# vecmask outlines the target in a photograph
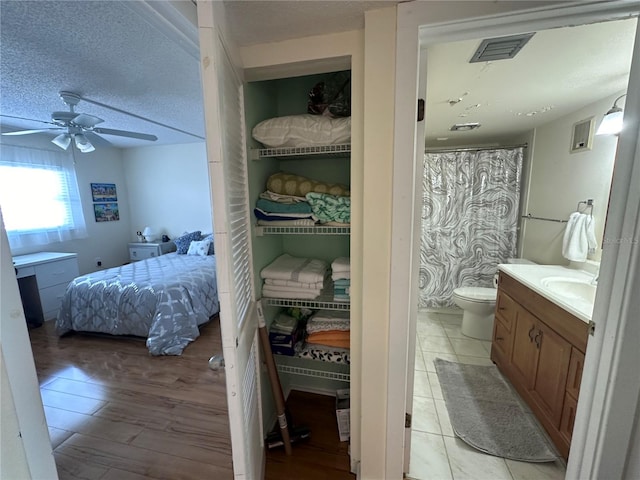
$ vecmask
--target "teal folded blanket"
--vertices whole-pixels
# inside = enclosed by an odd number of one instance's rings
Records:
[[[350,285],[350,279],[340,279],[334,281],[334,285],[338,287],[349,287]]]
[[[306,198],[311,207],[313,214],[317,217],[320,222],[331,222],[350,223],[350,197],[338,196],[322,193],[310,192],[306,194]]]
[[[256,201],[256,207],[266,212],[273,213],[306,213],[311,214],[312,212],[311,206],[306,202],[300,202],[289,204],[285,204],[261,198]]]

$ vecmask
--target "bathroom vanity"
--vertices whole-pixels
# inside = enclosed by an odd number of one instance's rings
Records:
[[[491,359],[510,381],[534,413],[564,458],[568,457],[588,336],[595,286],[590,287],[590,277],[583,272],[549,266],[506,266],[500,269],[491,354]]]

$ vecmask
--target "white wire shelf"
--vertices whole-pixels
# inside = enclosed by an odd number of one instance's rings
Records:
[[[251,149],[251,160],[258,160],[262,158],[281,158],[285,157],[289,159],[301,159],[316,156],[349,157],[351,152],[351,144],[338,144],[336,145],[327,145],[304,147],[286,147],[255,149]]]
[[[323,378],[333,380],[337,380],[346,382],[350,382],[350,373],[337,372],[333,371],[327,371],[287,365],[277,364],[278,372],[317,378]]]
[[[282,298],[262,297],[262,301],[267,305],[281,307],[299,307],[313,309],[338,310],[350,311],[350,302],[341,302],[333,300],[333,288],[327,288],[327,291],[323,293],[315,299],[312,300],[302,299]]]
[[[260,226],[256,226],[256,233],[258,236],[269,235],[294,234],[295,235],[350,235],[350,226],[341,227],[335,226],[324,226],[320,225],[316,226]]]

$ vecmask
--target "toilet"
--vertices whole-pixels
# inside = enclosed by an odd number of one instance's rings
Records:
[[[494,281],[494,288],[478,287],[461,287],[454,289],[452,298],[455,304],[463,310],[463,318],[461,328],[461,333],[465,336],[481,340],[489,341],[492,339],[494,316],[497,293],[497,272]],[[514,258],[509,258],[506,263],[515,264],[532,264],[534,263],[526,259]]]

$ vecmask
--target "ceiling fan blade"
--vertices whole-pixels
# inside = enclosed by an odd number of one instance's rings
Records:
[[[111,142],[90,131],[85,131],[84,134],[94,146],[99,147],[108,147],[112,146]]]
[[[93,127],[98,124],[104,122],[104,120],[94,116],[88,114],[80,114],[73,118],[72,122],[76,125],[81,126],[79,127],[89,128]]]
[[[57,125],[53,122],[49,121],[45,121],[27,118],[23,117],[8,115],[4,114],[0,114],[0,117],[10,118],[19,120],[23,120],[33,122],[43,123],[53,125]]]
[[[93,132],[101,134],[120,136],[144,140],[152,141],[156,141],[157,137],[154,135],[140,133],[127,131],[110,129],[102,128],[94,128]]]
[[[25,130],[20,131],[6,132],[5,132],[0,135],[13,136],[25,135],[29,134],[47,132],[54,131],[58,131],[65,130],[62,128],[49,128],[45,129]]]

